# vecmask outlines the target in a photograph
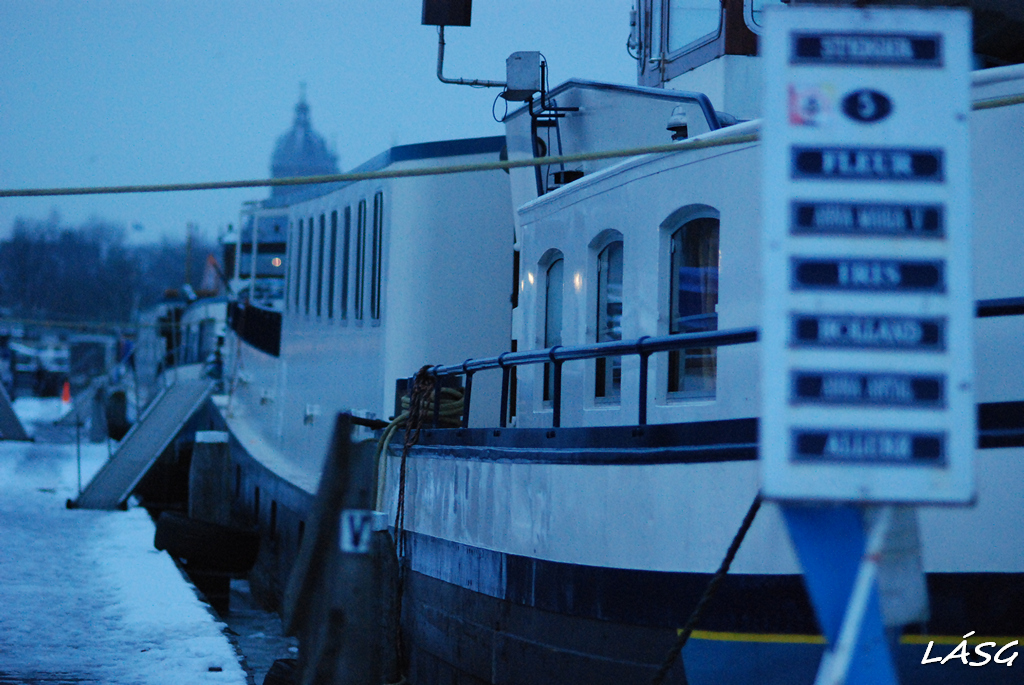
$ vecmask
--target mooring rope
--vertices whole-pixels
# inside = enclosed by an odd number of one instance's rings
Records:
[[[376,453],[377,467],[377,509],[383,511],[389,443],[398,429],[404,427],[406,432],[400,463],[398,482],[398,492],[394,525],[395,535],[395,552],[398,563],[396,601],[398,620],[396,624],[396,650],[400,683],[405,683],[405,666],[402,662],[404,643],[400,618],[402,613],[406,568],[402,562],[406,555],[406,532],[405,528],[407,465],[409,451],[418,442],[423,425],[434,416],[435,378],[429,374],[430,365],[423,365],[416,374],[409,394],[400,400],[403,411],[388,424],[379,440]],[[458,427],[461,423],[464,397],[461,390],[454,388],[442,388],[438,419],[441,427]]]
[[[728,572],[732,562],[753,522],[756,515],[761,505],[761,497],[759,492],[755,497],[734,537],[720,566],[708,584],[703,594],[678,635],[676,642],[666,656],[659,670],[651,681],[652,685],[661,685],[669,671],[681,656],[681,652],[699,621],[701,620],[710,601],[715,595]],[[684,669],[682,675],[682,683],[686,685],[687,681]]]

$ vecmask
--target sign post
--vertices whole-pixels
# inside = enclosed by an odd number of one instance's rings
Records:
[[[763,48],[766,72],[763,142],[763,276],[761,475],[763,495],[780,501],[805,573],[807,586],[830,646],[818,682],[895,682],[895,670],[884,641],[875,577],[894,503],[970,503],[974,494],[972,461],[975,442],[973,382],[970,203],[968,127],[971,25],[969,12],[949,9],[801,7],[768,11]],[[862,522],[864,505],[887,505],[868,527]]]

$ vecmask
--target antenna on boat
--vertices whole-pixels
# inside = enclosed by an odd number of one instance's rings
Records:
[[[472,0],[423,0],[421,24],[438,26],[439,41],[438,46],[437,77],[442,83],[480,87],[506,87],[506,82],[473,79],[447,78],[443,75],[443,64],[445,43],[444,38],[444,26],[462,26],[469,27],[471,23],[471,12]]]

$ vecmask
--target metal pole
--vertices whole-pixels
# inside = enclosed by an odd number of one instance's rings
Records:
[[[80,437],[80,429],[82,424],[81,419],[76,415],[76,445],[77,467],[77,478],[78,494],[80,498],[82,493],[81,472],[81,460]]]
[[[562,360],[554,360],[554,377],[553,400],[553,427],[560,427],[561,384],[561,375]]]
[[[643,336],[637,341],[637,345],[639,358],[639,394],[638,425],[646,425],[647,421],[648,372],[649,353],[643,352],[643,342],[650,336]]]
[[[462,421],[462,428],[468,428],[470,412],[470,405],[472,386],[473,374],[474,372],[466,370],[466,381],[463,401],[464,403]]]
[[[502,378],[500,428],[506,427],[507,422],[509,395],[511,368],[502,365]],[[500,358],[498,363],[501,363]]]

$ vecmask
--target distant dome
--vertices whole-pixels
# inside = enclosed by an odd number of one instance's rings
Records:
[[[295,120],[291,129],[279,137],[274,150],[271,163],[271,178],[284,178],[338,173],[337,156],[330,150],[322,137],[313,130],[310,122],[309,109],[303,92],[295,109]],[[272,190],[272,197],[280,197],[302,192],[305,186],[275,186]]]

